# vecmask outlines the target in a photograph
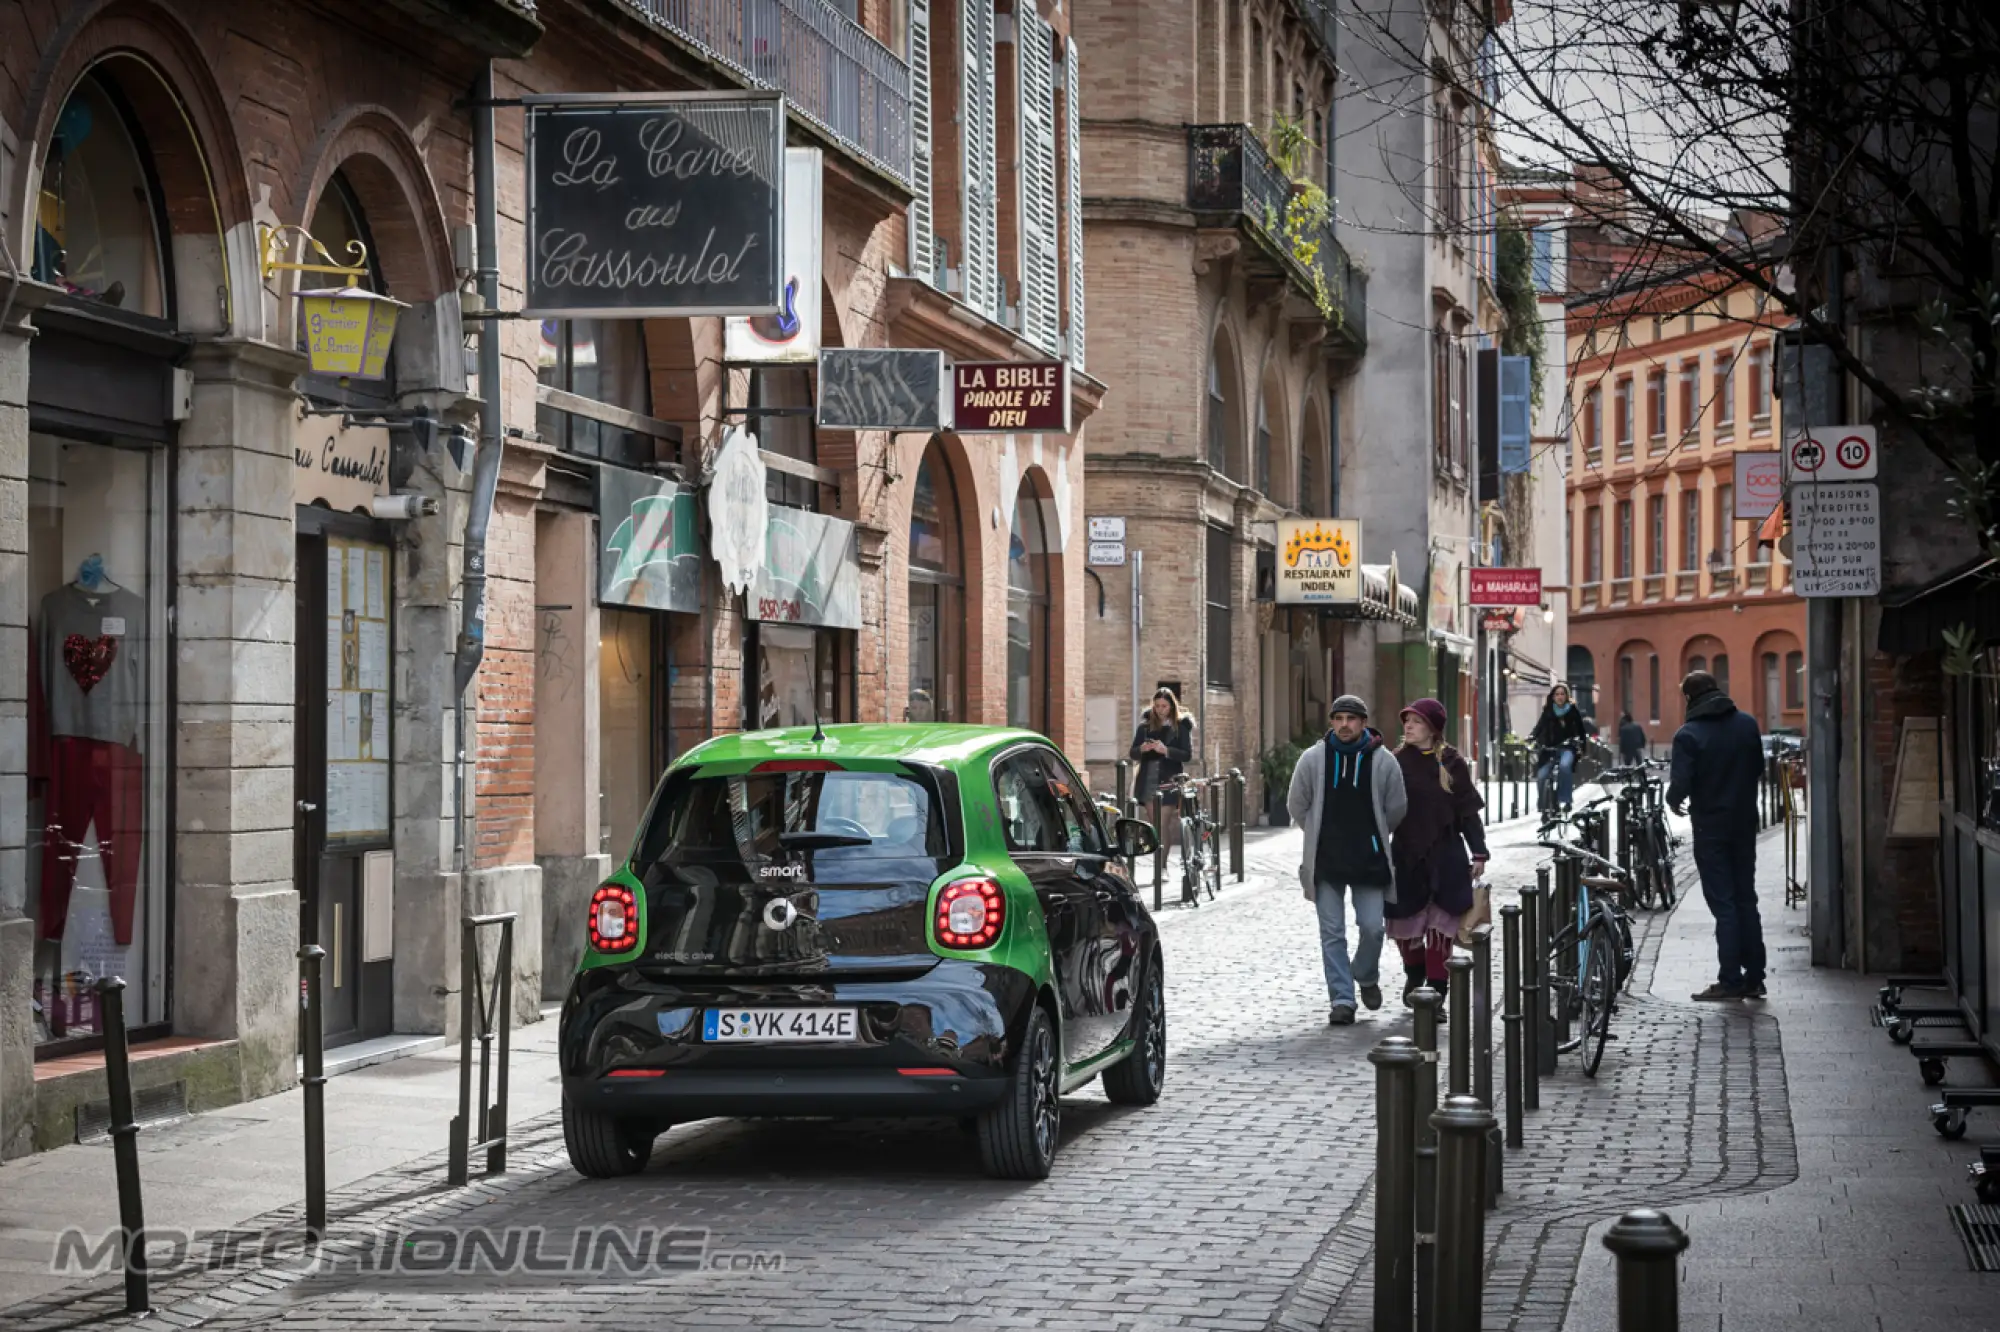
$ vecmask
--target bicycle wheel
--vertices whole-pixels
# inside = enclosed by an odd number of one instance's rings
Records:
[[[1616,987],[1612,940],[1601,924],[1590,932],[1584,974],[1579,979],[1578,988],[1581,998],[1582,1016],[1579,1033],[1582,1070],[1586,1076],[1594,1077],[1601,1061],[1609,1030],[1609,1024]]]
[[[1632,873],[1633,896],[1637,909],[1654,910],[1656,900],[1654,858],[1654,850],[1649,826],[1642,821],[1635,830],[1636,845],[1634,849]]]
[[[1656,850],[1654,865],[1656,881],[1656,895],[1662,910],[1672,909],[1676,901],[1673,860],[1673,843],[1663,818],[1656,812],[1654,816],[1652,837]]]
[[[1184,905],[1199,906],[1201,869],[1200,840],[1199,830],[1193,826],[1190,816],[1184,812],[1180,824],[1182,892],[1181,900]]]
[[[1204,869],[1212,871],[1220,869],[1220,851],[1215,826],[1205,823],[1203,839],[1206,847],[1204,855]],[[1216,895],[1216,884],[1220,873],[1214,872],[1204,872],[1203,879],[1209,899],[1213,901]]]

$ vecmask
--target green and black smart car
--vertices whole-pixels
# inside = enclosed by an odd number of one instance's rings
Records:
[[[588,946],[560,1019],[565,1139],[574,1168],[593,1177],[640,1171],[658,1134],[674,1123],[716,1116],[951,1116],[973,1125],[984,1167],[1002,1178],[1047,1176],[1059,1141],[1059,1096],[1100,1076],[1112,1101],[1147,1106],[1160,1096],[1166,1060],[1163,968],[1158,932],[1118,857],[1151,853],[1154,829],[1131,819],[1105,829],[1085,787],[1050,741],[1032,732],[959,725],[846,725],[719,737],[686,754],[662,778],[625,865],[593,894]]]

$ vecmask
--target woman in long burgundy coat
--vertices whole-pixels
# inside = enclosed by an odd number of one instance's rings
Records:
[[[1387,933],[1402,953],[1406,974],[1405,1000],[1425,983],[1443,995],[1449,978],[1445,965],[1464,916],[1473,906],[1473,881],[1482,875],[1488,856],[1480,814],[1484,804],[1462,755],[1444,741],[1448,718],[1441,701],[1424,697],[1408,705],[1401,714],[1404,743],[1395,751],[1408,795],[1408,812],[1391,840],[1396,879],[1396,901],[1385,909]]]

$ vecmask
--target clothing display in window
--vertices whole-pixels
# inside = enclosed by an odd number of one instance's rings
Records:
[[[32,770],[46,779],[40,925],[44,939],[61,940],[66,923],[69,901],[92,827],[110,898],[113,937],[121,947],[131,943],[144,833],[144,762],[141,751],[146,687],[146,605],[140,597],[107,581],[94,588],[64,583],[41,600],[33,674],[39,703]]]

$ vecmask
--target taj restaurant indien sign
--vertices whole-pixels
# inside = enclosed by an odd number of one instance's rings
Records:
[[[1360,592],[1361,523],[1357,519],[1281,519],[1277,524],[1277,542],[1275,602],[1282,605],[1331,605],[1359,603]]]

